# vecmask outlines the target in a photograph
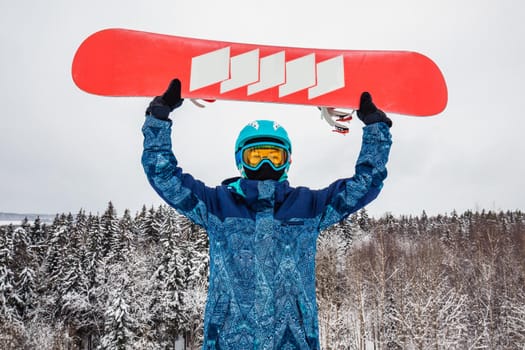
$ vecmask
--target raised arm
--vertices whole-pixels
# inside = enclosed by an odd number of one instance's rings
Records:
[[[327,196],[327,205],[320,224],[320,230],[324,229],[340,221],[369,203],[377,197],[383,186],[383,182],[387,175],[386,165],[392,143],[390,129],[392,122],[385,114],[375,106],[369,93],[365,92],[361,95],[360,107],[357,113],[359,118],[364,122],[363,136],[361,150],[355,166],[355,174],[351,178],[339,180],[330,185],[324,192]]]
[[[207,212],[204,202],[208,190],[205,185],[188,174],[183,173],[182,169],[178,166],[178,162],[172,151],[171,133],[172,121],[168,118],[171,112],[182,104],[181,91],[181,85],[179,79],[174,79],[164,94],[154,98],[146,111],[146,118],[142,130],[144,137],[142,160],[144,170],[151,185],[160,196],[171,206],[197,224],[206,227]]]

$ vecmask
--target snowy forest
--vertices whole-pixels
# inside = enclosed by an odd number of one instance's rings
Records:
[[[380,218],[370,218],[365,209],[323,232],[318,239],[316,272],[321,344],[323,350],[408,349],[525,349],[525,214],[519,211],[500,212],[488,211],[427,215],[394,217],[388,213]],[[120,216],[110,202],[103,214],[58,214],[52,223],[43,223],[39,220],[0,227],[0,349],[94,350],[99,349],[201,349],[202,321],[207,288],[208,246],[206,233],[168,207],[145,208],[133,215],[127,209]]]

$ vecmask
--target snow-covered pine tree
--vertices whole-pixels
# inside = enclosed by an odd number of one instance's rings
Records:
[[[133,236],[134,226],[129,210],[125,210],[125,211],[122,217],[118,222],[116,229],[111,232],[110,241],[110,248],[108,257],[108,261],[112,263],[125,263],[128,259],[130,253],[132,249],[131,245],[133,244]]]
[[[32,315],[35,307],[36,299],[36,273],[34,269],[30,264],[21,270],[17,275],[15,285],[16,290],[17,302],[18,306],[17,308],[21,318],[25,320],[30,318]]]
[[[125,350],[132,349],[135,341],[135,336],[133,330],[134,325],[133,320],[130,316],[129,308],[128,289],[130,287],[123,284],[111,293],[108,299],[108,303],[105,314],[104,330],[104,334],[101,341],[100,350]]]
[[[115,209],[111,201],[110,201],[106,210],[103,214],[100,219],[100,234],[102,239],[101,243],[102,255],[104,258],[109,256],[112,252],[112,244],[119,241],[118,234],[119,236],[119,220]],[[115,249],[119,249],[118,247]]]
[[[91,305],[89,301],[89,281],[85,270],[86,250],[86,245],[88,230],[88,219],[84,211],[80,211],[76,217],[75,223],[69,234],[69,238],[66,249],[67,254],[64,260],[63,274],[60,283],[59,288],[61,315],[61,320],[67,327],[72,337],[82,337],[91,324],[90,318],[91,314]]]
[[[13,265],[13,255],[11,238],[14,231],[14,226],[10,225],[5,227],[0,227],[0,323],[7,323],[18,318],[15,308],[12,301],[15,293],[15,274],[12,269]]]
[[[141,234],[142,240],[147,244],[158,244],[160,241],[161,234],[158,230],[162,227],[163,217],[163,206],[159,206],[159,210],[155,210],[152,206],[148,211],[144,206],[141,212],[137,215],[136,220],[136,225],[138,229]]]
[[[209,261],[208,249],[209,245],[208,239],[205,230],[199,226],[194,224],[186,218],[177,214],[181,231],[182,256],[183,268],[185,272],[185,278],[184,287],[182,295],[183,302],[183,318],[185,321],[183,329],[187,347],[194,348],[202,343],[203,333],[203,317],[207,288]]]
[[[358,213],[358,216],[357,223],[359,227],[365,234],[369,233],[372,225],[372,221],[367,212],[366,208],[362,208]]]
[[[180,218],[175,211],[161,206],[159,210],[162,214],[163,219],[161,224],[156,224],[157,228],[155,229],[160,235],[160,241],[162,249],[160,251],[160,260],[156,270],[153,276],[154,294],[151,307],[154,318],[158,320],[157,338],[162,347],[168,347],[173,346],[174,342],[183,331],[185,320],[182,311],[184,302],[182,298],[185,287],[186,275],[184,264],[183,249],[184,244],[181,238]]]
[[[98,216],[90,214],[87,219],[86,238],[86,254],[83,266],[91,288],[95,285],[97,272],[99,265],[102,264],[103,257],[102,252],[102,248],[104,244],[100,226],[100,219]]]
[[[35,275],[35,259],[32,250],[30,238],[26,229],[22,227],[17,227],[13,232],[8,242],[10,242],[11,256],[12,257],[11,268],[14,273],[15,291],[13,297],[18,315],[21,320],[25,320],[29,315],[32,310],[34,305]],[[29,230],[29,224],[25,227]]]
[[[30,243],[25,229],[21,227],[15,228],[11,224],[0,231],[1,236],[0,241],[0,348],[11,349],[22,348],[25,341],[25,321],[29,312],[31,311],[34,301],[34,278],[33,263],[30,248]]]
[[[90,344],[96,344],[104,325],[103,323],[106,304],[106,281],[99,276],[100,271],[104,271],[105,261],[102,252],[104,243],[100,225],[100,217],[97,215],[89,214],[87,218],[86,227],[85,254],[83,258],[82,267],[84,271],[87,287],[87,298],[89,311],[86,310],[87,314],[82,319],[83,326],[82,332],[86,342]]]
[[[46,255],[49,230],[47,225],[41,221],[40,217],[37,217],[29,229],[28,233],[31,241],[32,249],[35,255],[36,260],[35,262],[35,266],[41,266]]]

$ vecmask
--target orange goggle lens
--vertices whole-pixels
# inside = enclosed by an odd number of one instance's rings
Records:
[[[266,159],[270,161],[275,168],[279,168],[286,164],[288,156],[287,151],[284,149],[276,146],[268,145],[257,145],[259,146],[248,147],[243,151],[242,156],[243,162],[250,167],[257,167],[262,161]]]

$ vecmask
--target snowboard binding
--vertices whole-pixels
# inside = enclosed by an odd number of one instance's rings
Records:
[[[332,107],[318,107],[321,112],[321,116],[328,124],[334,128],[333,131],[341,134],[345,134],[349,133],[349,127],[343,123],[348,123],[352,120],[355,109],[350,112],[346,112],[338,110]]]
[[[203,102],[209,103],[213,103],[217,100],[213,99],[201,99],[191,98],[190,101],[196,106],[200,108],[204,108],[206,107],[204,103]]]

